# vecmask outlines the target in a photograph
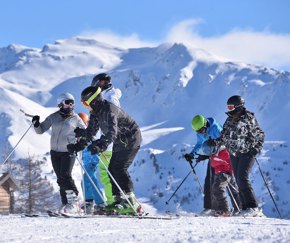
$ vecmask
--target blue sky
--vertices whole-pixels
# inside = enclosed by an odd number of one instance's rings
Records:
[[[141,1],[131,0],[60,0],[41,1],[37,0],[11,0],[1,1],[0,30],[0,47],[4,47],[12,43],[41,48],[45,44],[52,43],[56,40],[84,34],[101,33],[125,39],[133,36],[138,43],[161,43],[167,41],[184,41],[195,43],[195,47],[205,49],[216,55],[242,62],[250,62],[290,70],[290,20],[289,15],[290,1],[286,0],[199,0],[145,0]],[[251,58],[252,50],[257,50],[255,58]],[[249,55],[245,54],[249,48]],[[239,46],[234,42],[240,42]],[[274,61],[270,59],[282,59]],[[263,42],[262,47],[258,44]]]

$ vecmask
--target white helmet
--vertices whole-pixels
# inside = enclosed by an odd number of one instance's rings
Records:
[[[72,100],[74,102],[75,100],[73,95],[69,93],[62,93],[57,100],[57,105],[63,104],[66,100]]]

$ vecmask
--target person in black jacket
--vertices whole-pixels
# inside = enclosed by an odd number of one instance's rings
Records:
[[[75,130],[76,136],[83,138],[76,144],[67,145],[70,152],[76,152],[82,150],[87,142],[93,141],[92,142],[88,147],[89,151],[93,154],[103,153],[109,144],[113,143],[113,151],[109,166],[109,171],[118,184],[125,193],[127,198],[135,208],[135,212],[140,207],[135,197],[131,178],[128,172],[128,168],[132,163],[140,147],[142,139],[140,130],[137,124],[127,113],[117,106],[103,99],[101,95],[101,88],[90,86],[83,90],[81,94],[81,101],[90,111],[90,117],[88,126],[86,130],[80,129]],[[116,210],[120,213],[130,213],[131,209],[127,203],[127,199],[123,198],[115,182],[111,179],[113,197],[114,195],[115,202],[106,208]],[[92,140],[100,128],[103,135],[98,139],[94,141]]]
[[[255,161],[257,154],[261,152],[264,141],[264,133],[260,127],[253,113],[247,110],[246,111],[244,99],[241,96],[235,95],[228,99],[227,104],[227,113],[228,117],[225,122],[220,137],[216,140],[212,140],[208,142],[208,146],[212,146],[224,144],[230,153],[231,162],[235,177],[239,188],[243,212],[240,213],[245,216],[262,216],[262,212],[258,207],[258,203],[249,178],[249,174]]]

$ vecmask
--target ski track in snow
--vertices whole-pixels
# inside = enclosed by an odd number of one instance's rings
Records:
[[[31,242],[35,243],[44,242],[62,243],[67,242],[71,243],[78,242],[96,242],[100,243],[105,242],[155,242],[176,242],[228,242],[226,243],[235,242],[290,242],[290,221],[270,218],[233,218],[197,217],[187,217],[183,216],[177,219],[170,220],[148,219],[110,218],[83,218],[85,219],[40,217],[36,218],[22,217],[18,215],[11,215],[9,216],[1,216],[1,237],[0,242]]]

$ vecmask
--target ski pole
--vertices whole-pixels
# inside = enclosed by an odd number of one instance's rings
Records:
[[[79,159],[77,155],[76,156],[77,160],[85,173],[88,177],[94,188],[100,196],[104,202],[105,205],[107,205],[105,200],[102,194],[99,189],[98,189],[96,185],[85,168],[84,166]]]
[[[232,201],[232,203],[233,201],[239,213],[240,211],[240,209],[235,199],[231,190],[229,186],[227,185],[226,187]]]
[[[259,163],[257,159],[255,158],[256,161],[261,175],[265,184],[266,187],[271,197],[275,207],[278,213],[280,218],[282,219],[282,217],[276,203],[272,194],[266,181],[262,171]]]
[[[179,185],[176,189],[171,196],[165,203],[168,204],[169,202],[179,189],[188,177],[192,172],[192,170],[190,171],[189,172]]]
[[[25,132],[19,140],[12,150],[1,165],[4,165],[10,157],[15,150],[18,145],[25,136],[29,130],[30,130],[33,125],[33,123],[31,123],[27,130]]]
[[[24,113],[25,116],[33,118],[35,116],[27,113],[22,109],[19,110],[23,113]]]
[[[85,195],[86,191],[85,189],[84,176],[83,176],[82,181],[82,185],[83,195],[84,207],[84,211],[86,215],[87,213],[87,209],[86,202],[85,197],[86,199]],[[84,175],[85,171],[84,173],[83,169],[81,169],[83,175]],[[80,159],[83,161],[83,158]],[[82,155],[81,156],[82,158]]]
[[[102,164],[106,170],[110,177],[113,181],[125,199],[128,203],[135,213],[137,215],[138,215],[137,211],[129,200],[126,196],[124,192],[113,176],[105,165],[103,161],[100,158],[100,160]],[[103,152],[101,152],[101,153],[105,159],[108,164],[109,164],[109,162],[107,158]]]
[[[196,163],[193,167],[192,162],[193,161],[189,161],[190,167],[191,167],[194,174],[199,185],[201,191],[204,196],[204,194],[203,187],[202,187],[198,176],[195,170],[195,166],[199,163],[197,161]]]

